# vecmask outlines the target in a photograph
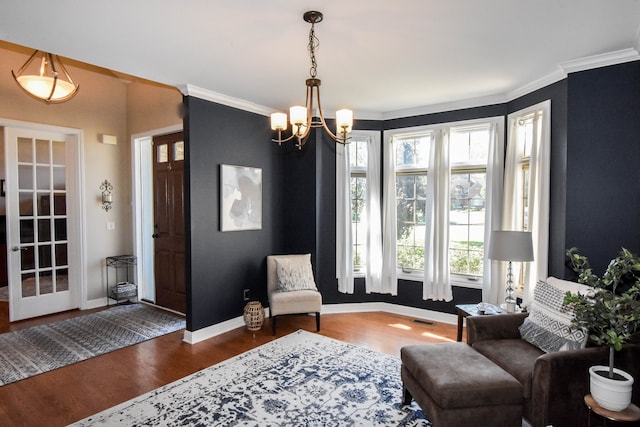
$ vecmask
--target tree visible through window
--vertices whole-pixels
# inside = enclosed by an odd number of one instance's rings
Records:
[[[349,145],[350,181],[352,230],[353,256],[353,266],[356,271],[360,270],[366,266],[366,224],[364,212],[367,187],[367,179],[366,175],[368,155],[367,154],[367,140],[354,138]]]
[[[431,133],[418,136],[399,137],[395,139],[396,179],[397,221],[397,267],[406,270],[422,270],[424,265],[425,225],[426,194],[429,153],[429,147],[433,138]]]
[[[479,127],[452,129],[450,135],[451,180],[450,185],[450,234],[449,249],[450,273],[455,274],[481,277],[483,272],[486,192],[486,169],[489,146],[489,129],[487,125]]]

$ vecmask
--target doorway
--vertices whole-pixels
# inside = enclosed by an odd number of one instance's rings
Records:
[[[184,146],[182,134],[182,126],[177,125],[132,136],[134,163],[135,252],[137,257],[136,273],[140,287],[140,295],[143,300],[182,313],[186,313],[186,296],[184,254],[184,216],[183,212]]]

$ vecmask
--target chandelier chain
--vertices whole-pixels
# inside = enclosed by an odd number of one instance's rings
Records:
[[[315,56],[315,51],[319,46],[319,40],[315,34],[315,23],[312,23],[309,35],[308,49],[309,51],[311,63],[310,74],[311,78],[316,78],[317,74],[317,62]]]

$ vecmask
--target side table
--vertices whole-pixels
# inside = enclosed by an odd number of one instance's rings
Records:
[[[584,402],[589,409],[588,426],[591,427],[591,418],[592,412],[602,417],[604,421],[604,425],[606,426],[607,420],[618,422],[636,422],[640,421],[640,408],[632,403],[625,410],[616,412],[601,407],[593,398],[590,393],[584,396]]]
[[[483,312],[479,312],[477,304],[460,304],[455,306],[458,317],[457,330],[457,340],[458,342],[462,341],[463,323],[465,318],[469,316],[482,315],[490,315],[502,313],[499,308],[491,305],[486,307],[486,310]]]

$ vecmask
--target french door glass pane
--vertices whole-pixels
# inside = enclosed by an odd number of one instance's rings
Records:
[[[20,242],[22,289],[22,297],[28,297],[49,294],[68,289],[68,272],[66,200],[66,166],[64,142],[40,139],[18,138],[18,156],[19,160],[18,171],[20,229]]]

